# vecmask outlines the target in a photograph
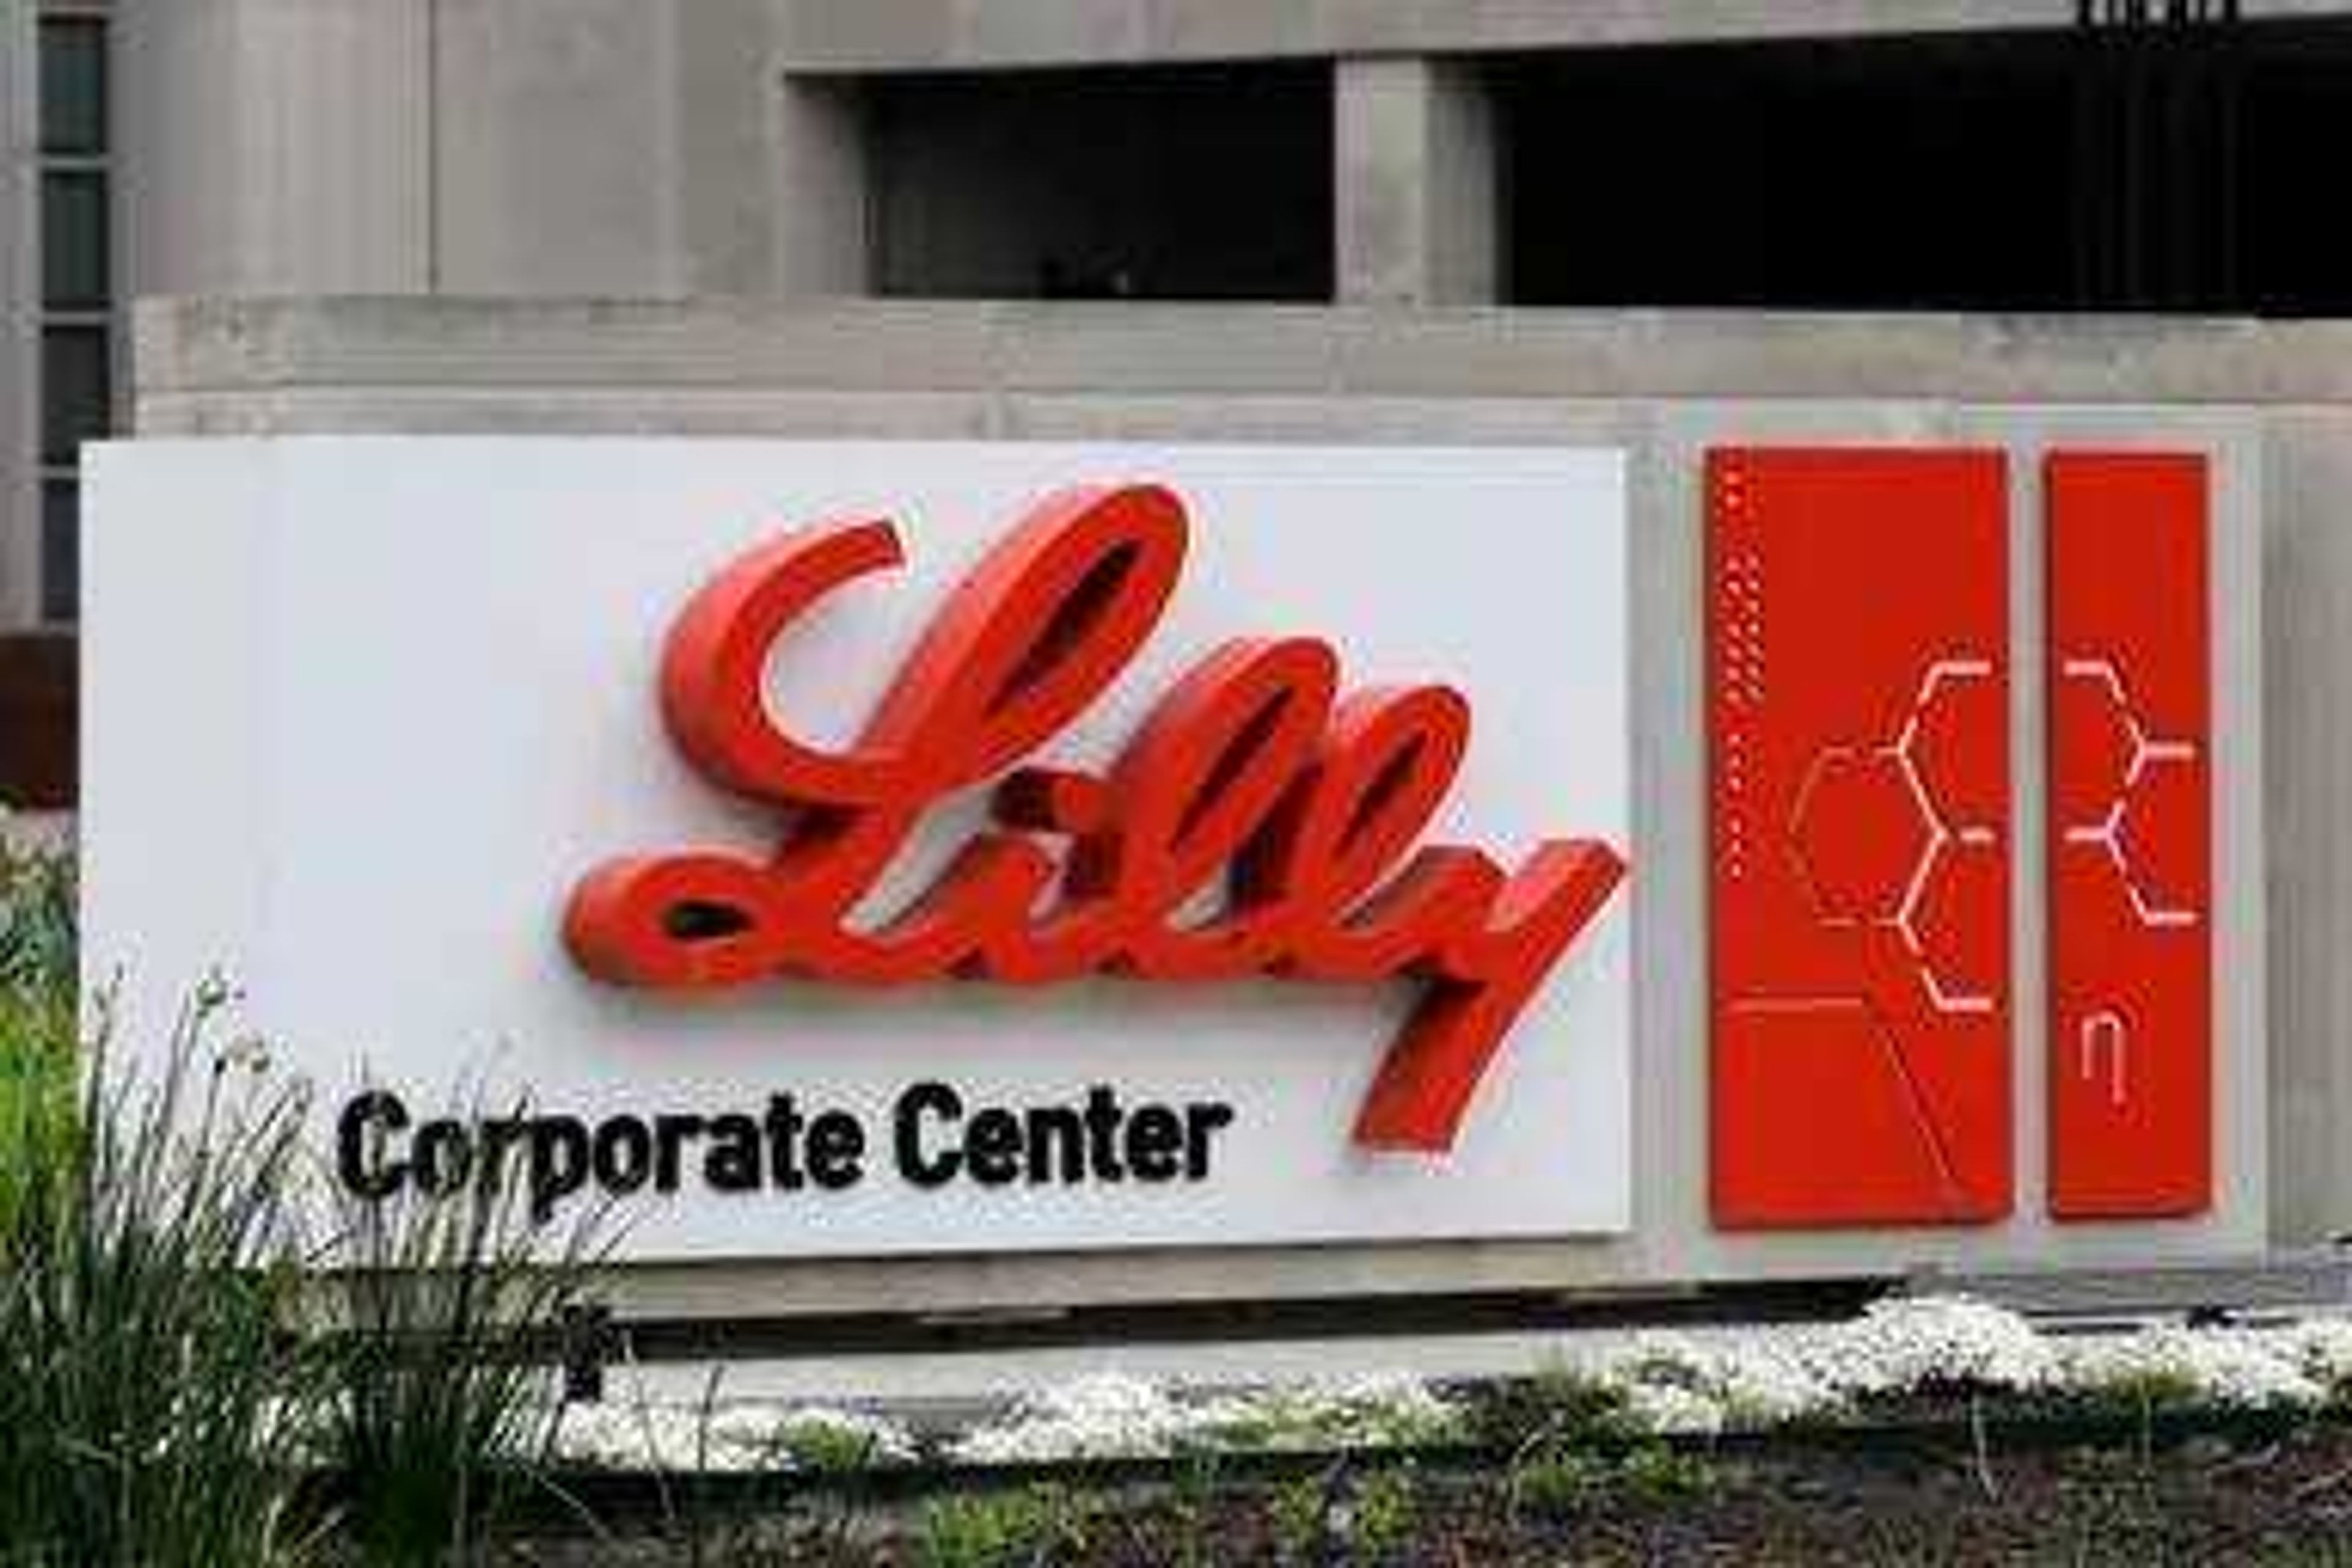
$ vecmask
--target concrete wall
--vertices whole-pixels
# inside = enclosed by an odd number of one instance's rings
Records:
[[[785,64],[792,69],[844,73],[1298,55],[1328,57],[1461,53],[1671,42],[2067,26],[2074,21],[2074,0],[775,0]],[[2342,0],[2244,0],[2248,17],[2291,17],[2342,12]]]
[[[2352,764],[2340,673],[2352,666],[2352,547],[2336,516],[2339,482],[2352,479],[2352,328],[2216,321],[2060,321],[1412,310],[730,302],[555,304],[350,300],[152,304],[140,316],[138,416],[148,434],[464,431],[1624,443],[1635,453],[1639,724],[1636,1236],[1621,1240],[639,1271],[616,1287],[637,1310],[787,1311],[1540,1287],[1720,1277],[2155,1262],[2306,1244],[2352,1224],[2352,1167],[2336,1149],[2352,1110],[2344,1038],[2352,1004],[2337,957],[2352,918],[2351,835],[2332,805]],[[2014,919],[2019,1214],[1985,1230],[1766,1237],[1716,1235],[1705,1218],[1701,910],[1696,459],[1711,440],[1793,438],[1992,441],[2013,453],[2016,528],[2036,517],[2032,456],[2051,442],[2193,444],[2220,463],[2217,854],[2236,897],[2221,920],[2221,1206],[2189,1225],[2054,1227],[2041,1216],[2041,867],[2022,828]],[[2013,588],[2018,752],[2039,724],[2036,553],[2019,532]],[[2015,783],[2020,824],[2037,821],[2041,779],[2025,765]],[[2263,725],[2263,666],[2283,721]]]
[[[760,291],[778,286],[782,218],[801,181],[821,184],[824,165],[786,164],[782,152],[807,140],[783,118],[764,0],[125,0],[119,68],[123,120],[120,211],[127,237],[125,289],[132,294],[457,293],[539,296]]]
[[[984,139],[949,131],[877,174],[860,86],[877,75],[1043,67],[1326,59],[1333,63],[1330,254],[1339,298],[1378,302],[1475,303],[1498,297],[1495,132],[1475,55],[1680,40],[1855,36],[2071,26],[2073,0],[126,0],[123,21],[121,193],[128,291],[139,294],[370,293],[609,297],[867,292],[894,281],[870,244],[878,226],[902,235],[898,272],[950,276],[951,293],[1029,293],[1036,282],[1024,245],[1057,222],[1050,189],[990,161]],[[2248,0],[2255,18],[2352,11],[2311,0]]]
[[[117,213],[126,293],[208,289],[257,294],[336,290],[401,292],[425,289],[431,270],[429,16],[426,0],[125,0],[119,23],[115,65],[118,113]]]
[[[1489,96],[1474,66],[1417,58],[1347,58],[1337,65],[1333,87],[1337,297],[1369,303],[1460,304],[1491,302],[1500,298],[1500,160]]]
[[[1083,253],[1110,204],[1090,190],[1073,215],[1066,173],[993,154],[1012,116],[998,99],[975,126],[947,119],[877,163],[873,116],[883,74],[1196,62],[1330,61],[1328,267],[1339,299],[1385,303],[1478,303],[1500,295],[1496,134],[1476,55],[1678,40],[1856,36],[2072,25],[2074,0],[126,0],[122,22],[121,198],[127,292],[146,295],[371,293],[646,298],[928,291],[982,296],[1034,293],[1039,235]],[[1126,154],[1073,117],[1058,132],[1041,93],[1039,122],[1099,163]],[[2308,0],[2248,0],[2256,18],[2352,11]],[[1172,175],[1144,166],[1118,173],[1139,192],[1159,195]],[[1192,221],[1185,243],[1207,245],[1222,223]],[[1235,178],[1246,161],[1226,157],[1209,179]]]
[[[32,0],[0,0],[0,630],[27,626],[37,618],[39,605],[39,490],[37,475],[38,416],[37,383],[39,277],[36,30]]]

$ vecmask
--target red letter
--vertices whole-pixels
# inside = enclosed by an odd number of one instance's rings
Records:
[[[766,710],[762,674],[772,647],[793,621],[838,584],[899,562],[896,533],[883,522],[801,531],[744,556],[696,595],[671,633],[663,665],[663,709],[688,759],[723,785],[802,813],[767,868],[719,855],[642,858],[610,863],[581,884],[566,918],[567,939],[584,968],[615,983],[671,986],[731,986],[782,968],[850,983],[882,984],[936,976],[967,958],[988,931],[1020,921],[1055,870],[1050,858],[1028,841],[1002,836],[977,840],[914,906],[875,934],[848,931],[843,922],[899,848],[916,819],[940,795],[998,773],[1066,724],[1116,677],[1154,626],[1180,572],[1186,530],[1181,503],[1165,489],[1137,487],[1066,491],[1040,505],[961,583],[910,655],[855,747],[837,753],[809,747],[785,732]]]

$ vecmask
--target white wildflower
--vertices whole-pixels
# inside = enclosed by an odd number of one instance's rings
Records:
[[[1439,1440],[1459,1430],[1460,1413],[1419,1378],[1401,1372],[1367,1373],[1311,1385],[1296,1395],[1295,1411],[1333,1447],[1386,1447]]]
[[[2326,1391],[2300,1369],[2292,1354],[2261,1332],[2231,1329],[2187,1329],[2165,1324],[2119,1338],[2087,1341],[2070,1348],[2067,1357],[2067,1384],[2084,1392],[2163,1391],[2191,1400],[2240,1409],[2310,1406],[2324,1402]]]
[[[1400,1373],[1379,1373],[1286,1387],[1266,1388],[1229,1395],[1192,1406],[1185,1438],[1192,1444],[1244,1451],[1299,1451],[1388,1447],[1444,1441],[1460,1433],[1462,1413],[1417,1377]]]
[[[1796,1346],[1780,1339],[1759,1339],[1729,1354],[1717,1353],[1711,1363],[1713,1390],[1731,1425],[1748,1428],[1771,1426],[1829,1415],[1842,1410],[1845,1401],[1837,1388],[1818,1376]]]
[[[1816,1377],[1848,1394],[1903,1394],[1957,1384],[2018,1391],[2046,1387],[2060,1372],[2059,1361],[2049,1342],[2018,1313],[1990,1304],[1959,1297],[1921,1297],[1873,1302],[1860,1320],[1815,1331],[1804,1351]]]
[[[1662,1434],[1711,1435],[1721,1431],[1727,1423],[1724,1405],[1706,1391],[1664,1383],[1633,1383],[1625,1387],[1626,1409],[1643,1430]]]
[[[772,1406],[742,1402],[731,1402],[696,1412],[692,1440],[703,1468],[756,1469],[771,1468],[776,1445],[777,1411]]]
[[[970,1432],[950,1450],[954,1459],[973,1464],[1043,1463],[1064,1460],[1160,1457],[1170,1453],[1192,1423],[1187,1413],[1153,1383],[1122,1373],[1102,1373],[1061,1384],[1025,1397],[1007,1419]]]
[[[796,1468],[859,1468],[912,1464],[919,1458],[917,1440],[904,1426],[873,1414],[828,1406],[808,1405],[790,1409],[771,1418],[761,1439],[765,1447]]]
[[[1820,1378],[1784,1334],[1764,1330],[1706,1343],[1676,1333],[1645,1333],[1586,1362],[1588,1374],[1622,1394],[1637,1420],[1655,1426],[1654,1415],[1673,1424],[1660,1429],[1681,1430],[1766,1426],[1831,1413],[1842,1404],[1838,1391]],[[1701,1403],[1712,1408],[1713,1417],[1702,1420],[1697,1411]]]
[[[2352,1382],[2352,1318],[2333,1315],[2306,1319],[2266,1332],[2262,1336],[2305,1375],[2324,1389],[2333,1392]]]
[[[663,1406],[612,1402],[565,1405],[557,1432],[558,1455],[572,1462],[613,1469],[689,1471],[698,1468],[698,1452],[705,1447],[700,1413]]]

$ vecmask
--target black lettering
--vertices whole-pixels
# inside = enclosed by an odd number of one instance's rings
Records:
[[[951,1147],[933,1155],[926,1155],[923,1120],[928,1116],[948,1123],[961,1120],[964,1103],[953,1089],[941,1082],[928,1081],[911,1087],[900,1096],[894,1111],[894,1152],[896,1164],[903,1179],[920,1188],[936,1188],[954,1179],[961,1163],[961,1154]]]
[[[820,1188],[836,1192],[856,1184],[863,1177],[862,1162],[866,1147],[864,1128],[856,1117],[843,1110],[831,1110],[819,1115],[810,1123],[807,1152],[810,1175]]]
[[[1055,1167],[1058,1166],[1058,1179],[1064,1185],[1083,1182],[1086,1173],[1083,1121],[1077,1111],[1066,1106],[1039,1106],[1027,1110],[1027,1180],[1032,1184],[1041,1184],[1055,1180]]]
[[[702,1136],[706,1124],[704,1117],[693,1114],[662,1114],[656,1118],[655,1183],[657,1190],[666,1193],[677,1192],[679,1184],[684,1145],[688,1140]]]
[[[1013,1112],[999,1107],[988,1107],[972,1114],[967,1125],[963,1146],[964,1162],[973,1180],[986,1186],[1001,1185],[1014,1180],[1021,1174],[1023,1133],[1020,1119]]]
[[[1211,1142],[1215,1132],[1233,1124],[1235,1119],[1234,1110],[1229,1105],[1220,1102],[1194,1102],[1186,1107],[1186,1159],[1184,1175],[1188,1183],[1204,1180],[1210,1173]]]
[[[1154,1184],[1171,1180],[1179,1173],[1179,1156],[1185,1143],[1185,1124],[1174,1110],[1164,1105],[1150,1104],[1139,1108],[1128,1121],[1125,1142],[1128,1167],[1139,1181]]]
[[[345,1106],[338,1123],[338,1175],[344,1188],[368,1201],[390,1197],[408,1177],[406,1163],[383,1160],[388,1135],[406,1127],[410,1119],[404,1104],[395,1095],[379,1089],[356,1096]]]
[[[463,1127],[454,1120],[437,1119],[424,1125],[417,1133],[413,1146],[415,1184],[419,1191],[430,1196],[444,1196],[457,1190],[466,1180],[471,1166],[473,1151]]]
[[[1089,1089],[1085,1113],[1090,1165],[1096,1179],[1115,1184],[1123,1178],[1123,1171],[1116,1148],[1116,1139],[1124,1113],[1111,1087],[1097,1085]]]
[[[506,1177],[506,1168],[515,1149],[522,1144],[527,1135],[524,1120],[519,1114],[488,1121],[480,1125],[482,1145],[477,1167],[478,1189],[484,1195],[494,1194],[501,1190]]]
[[[758,1191],[761,1182],[761,1126],[751,1115],[725,1114],[711,1119],[709,1127],[709,1142],[706,1150],[704,1164],[705,1182],[716,1192]]]
[[[774,1184],[784,1191],[800,1191],[806,1181],[798,1165],[797,1143],[804,1123],[791,1095],[772,1096],[764,1124]]]
[[[545,1224],[561,1200],[580,1191],[589,1173],[590,1139],[584,1123],[574,1116],[535,1118],[530,1127],[529,1163],[531,1214],[536,1222]]]
[[[650,1173],[653,1136],[645,1121],[634,1116],[621,1115],[604,1121],[594,1135],[592,1161],[596,1181],[609,1193],[618,1195],[632,1193],[643,1185]]]

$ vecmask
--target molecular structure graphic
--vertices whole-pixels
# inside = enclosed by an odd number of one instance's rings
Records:
[[[2098,689],[2127,747],[2120,778],[2100,820],[2088,825],[2067,824],[2063,832],[2064,843],[2098,848],[2109,860],[2140,924],[2157,929],[2195,926],[2199,917],[2195,909],[2165,903],[2151,869],[2136,860],[2128,836],[2129,813],[2139,786],[2159,767],[2189,765],[2199,754],[2194,742],[2150,734],[2120,673],[2112,659],[2071,657],[2062,661],[2063,679],[2094,684]]]
[[[1960,979],[1937,951],[1937,897],[1964,855],[1999,850],[1993,825],[1962,820],[1930,784],[1942,708],[1956,689],[1993,678],[1990,660],[1949,658],[1929,665],[1893,739],[1863,746],[1832,745],[1815,754],[1796,794],[1788,827],[1792,854],[1822,923],[1835,926],[1876,925],[1892,931],[1909,957],[1929,1005],[1941,1014],[1982,1015],[1995,1010],[1996,998]]]

